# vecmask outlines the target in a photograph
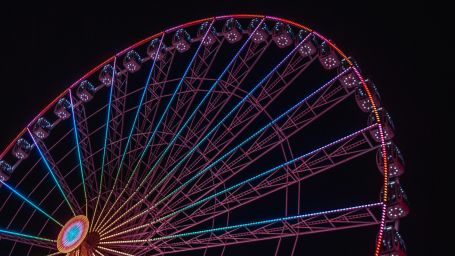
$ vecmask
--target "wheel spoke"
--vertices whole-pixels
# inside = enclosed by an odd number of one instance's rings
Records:
[[[103,173],[108,175],[113,178],[103,180],[106,191],[112,188],[116,170],[119,165],[122,154],[123,146],[125,140],[123,136],[124,124],[126,122],[125,117],[127,98],[130,95],[127,93],[128,81],[128,73],[118,72],[118,73],[113,82],[112,95],[110,111],[110,121],[108,131],[108,140],[109,142],[106,148],[106,153],[105,157],[107,162]],[[117,69],[117,63],[113,68]]]
[[[166,236],[151,237],[147,239],[106,241],[99,243],[103,245],[108,245],[121,247],[125,244],[152,243],[149,245],[144,245],[152,252],[157,247],[166,253],[174,253],[184,251],[190,251],[199,250],[207,247],[213,247],[273,239],[282,237],[325,232],[331,232],[342,229],[349,229],[373,225],[377,225],[379,221],[373,210],[384,205],[381,203],[369,204],[319,212],[255,221],[239,224],[206,229]],[[158,241],[163,241],[157,246],[155,246]]]
[[[371,211],[382,206],[382,202],[373,204],[363,205],[314,213],[272,219],[222,227],[179,234],[175,237],[171,236],[167,237],[149,238],[152,240],[160,240],[175,239],[175,242],[164,242],[159,244],[160,249],[169,253],[174,253],[177,251],[193,251],[205,248],[207,244],[211,247],[248,243],[266,240],[325,232],[332,232],[344,229],[350,229],[374,225],[379,223],[377,215]]]
[[[84,105],[82,101],[78,102],[74,101],[74,116],[76,120],[79,142],[79,146],[81,154],[82,163],[84,167],[85,179],[85,184],[90,184],[90,186],[86,186],[87,197],[88,199],[96,197],[97,189],[99,185],[96,175],[94,176],[89,175],[90,173],[95,172],[96,168],[95,167],[94,148],[92,146],[92,135],[89,129],[88,124],[88,119],[86,106]],[[77,100],[75,96],[73,100]]]
[[[56,241],[51,239],[45,238],[40,237],[22,233],[7,230],[3,229],[0,229],[0,240],[3,239],[34,246],[43,247],[41,248],[55,249],[55,245]]]
[[[30,205],[37,210],[43,214],[52,221],[60,226],[64,226],[63,225],[49,214],[34,203],[29,199],[27,198],[14,188],[7,184],[7,183],[0,179],[0,183],[10,190],[12,192]]]
[[[362,129],[333,142],[262,172],[254,176],[204,198],[190,202],[184,207],[160,217],[156,217],[151,221],[145,224],[106,236],[103,236],[101,240],[106,240],[116,236],[153,226],[167,219],[221,195],[227,194],[226,198],[210,206],[206,209],[197,211],[180,219],[177,223],[172,224],[181,231],[195,225],[194,220],[198,224],[207,221],[206,216],[210,219],[258,199],[264,196],[314,175],[324,170],[326,170],[360,155],[371,151],[374,147],[370,146],[369,142],[362,140],[362,143],[354,139],[358,137],[364,138],[364,133],[378,125],[372,125],[372,126]],[[110,233],[123,226],[139,216],[132,217],[108,232]],[[330,165],[324,165],[323,158],[333,158],[338,157],[337,162],[331,161]],[[333,150],[332,156],[327,154],[327,150],[338,144],[342,144],[341,147]],[[292,173],[295,175],[294,180],[287,180],[287,173]],[[259,184],[253,185],[253,181],[266,177]],[[322,151],[323,157],[311,159]],[[360,149],[365,143],[369,146],[362,150]],[[340,155],[334,155],[338,152],[343,152],[344,158]],[[150,209],[147,209],[139,214],[148,213]],[[241,192],[239,193],[227,193],[234,190]],[[190,221],[184,226],[180,225],[186,221]],[[348,146],[347,142],[353,142],[351,147]],[[242,187],[247,187],[247,191],[242,191]],[[277,172],[282,169],[286,172]],[[293,169],[288,166],[295,165]],[[158,230],[163,230],[161,226]],[[156,204],[151,207],[156,207]]]
[[[115,69],[117,61],[117,58],[115,57],[113,62],[113,66],[112,79],[109,92],[106,119],[106,124],[105,128],[104,139],[102,155],[102,159],[100,175],[99,187],[98,194],[97,194],[95,206],[92,218],[92,222],[95,220],[101,194],[102,190],[104,174],[105,167],[106,161],[106,153],[108,136],[110,119],[111,110],[112,98],[113,91],[115,78],[116,74]],[[90,229],[93,229],[93,226],[91,226]]]
[[[170,56],[165,58],[158,63],[157,63],[150,82],[149,88],[149,92],[146,96],[146,98],[141,116],[137,123],[137,138],[135,139],[136,145],[131,147],[142,149],[129,153],[130,162],[138,164],[138,162],[142,161],[145,156],[147,149],[150,144],[153,145],[151,142],[147,145],[156,121],[159,114],[159,107],[165,99],[166,91],[165,89],[172,80],[168,79],[174,63],[175,50],[169,52]],[[134,176],[138,173],[134,170],[138,167],[131,167]],[[134,187],[134,184],[130,185]]]
[[[72,121],[74,134],[77,151],[78,158],[80,171],[82,185],[85,201],[85,214],[87,217],[88,213],[88,203],[86,187],[85,182],[85,177],[84,173],[83,164],[81,153],[80,146],[78,131],[76,123],[76,119],[74,110],[73,97],[70,89],[69,91],[69,95],[71,107],[72,117]]]
[[[104,254],[99,251],[100,250],[95,249],[95,252],[100,256],[106,256]]]
[[[56,170],[56,165],[52,163],[53,167],[52,169],[48,160],[45,156],[40,146],[29,129],[27,128],[29,134],[33,141],[36,148],[40,155],[43,162],[47,168],[53,179],[63,197],[73,214],[73,215],[77,215],[76,214],[72,206],[67,197],[65,192],[62,187],[63,186],[67,187],[66,188],[67,193],[71,193],[70,190],[68,186],[62,177],[57,178],[56,173],[54,173],[54,170]],[[48,155],[47,153],[48,157],[50,157],[49,153]],[[73,200],[71,201],[75,202],[77,201]]]
[[[205,222],[218,216],[229,213],[235,209],[248,204],[261,198],[321,173],[369,152],[378,148],[378,145],[374,146],[365,138],[367,131],[377,126],[376,125],[366,128],[335,141],[289,161],[236,184],[228,188],[204,198],[189,203],[184,207],[177,211],[172,212],[152,222],[155,223],[176,215],[201,203],[205,203],[221,195],[225,194],[225,198],[217,201],[216,205],[211,205],[203,206],[172,223],[170,221],[159,227],[159,231],[169,233],[173,233],[184,230]],[[285,172],[279,172],[282,168]]]
[[[115,190],[117,181],[121,170],[123,166],[123,162],[126,156],[134,129],[138,118],[140,113],[141,107],[143,103],[147,90],[151,77],[154,68],[157,60],[156,57],[153,61],[142,93],[139,104],[136,111],[130,130],[127,141],[122,154],[115,177],[113,186],[109,193],[105,203],[101,211],[100,216],[94,224],[95,231],[98,224],[98,220],[102,217],[101,222],[103,221],[102,215],[105,209],[109,202],[110,197],[111,197],[114,190]],[[107,216],[117,201],[118,197],[112,206],[105,215]],[[162,33],[160,41],[160,47],[164,37],[164,33]]]

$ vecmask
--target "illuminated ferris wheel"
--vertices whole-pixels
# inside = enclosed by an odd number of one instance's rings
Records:
[[[377,89],[371,81],[363,78],[356,63],[322,35],[300,24],[279,18],[259,15],[229,15],[193,21],[155,34],[116,54],[93,69],[65,90],[33,119],[0,154],[0,244],[2,255],[102,255],[229,255],[257,245],[270,249],[270,255],[296,255],[297,248],[306,237],[344,230],[374,228],[370,254],[406,256],[403,240],[398,232],[400,219],[409,213],[409,205],[398,178],[404,173],[404,162],[399,150],[392,141],[395,131],[391,118],[382,106]],[[305,183],[317,178],[332,180],[337,173],[353,181],[343,187],[363,182],[376,191],[373,197],[333,202],[321,200],[315,208],[303,203]],[[347,169],[372,172],[377,167],[377,181],[363,180],[360,173],[353,176]],[[321,190],[332,190],[320,184]],[[355,191],[360,195],[369,195],[362,191]]]

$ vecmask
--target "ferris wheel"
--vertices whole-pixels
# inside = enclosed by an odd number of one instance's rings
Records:
[[[405,169],[403,158],[393,139],[395,131],[391,117],[382,106],[378,91],[371,80],[362,78],[359,66],[332,42],[310,28],[282,18],[258,15],[228,15],[198,20],[171,28],[151,36],[116,54],[90,71],[64,91],[35,117],[0,154],[0,244],[2,255],[124,255],[231,255],[259,245],[270,250],[270,255],[296,255],[299,246],[307,237],[373,227],[375,235],[371,237],[371,250],[363,253],[386,256],[405,256],[406,250],[399,232],[399,221],[409,213],[408,201],[399,180]],[[374,197],[363,191],[354,191],[361,196],[351,200],[321,201],[310,208],[304,201],[306,183],[315,180],[332,180],[344,175],[353,182],[344,184],[344,188],[360,182],[374,191]],[[378,169],[376,181],[362,179],[361,175]],[[332,189],[321,183],[314,195]],[[349,170],[361,170],[355,176]]]

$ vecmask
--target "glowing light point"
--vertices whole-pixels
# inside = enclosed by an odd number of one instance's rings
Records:
[[[83,215],[78,215],[69,220],[63,227],[60,232],[57,239],[57,248],[59,252],[64,253],[69,253],[74,251],[78,249],[85,240],[87,236],[89,228],[89,221],[87,217]]]

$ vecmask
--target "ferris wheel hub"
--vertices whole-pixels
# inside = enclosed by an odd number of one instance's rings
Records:
[[[58,251],[62,253],[66,253],[70,254],[71,252],[80,251],[85,251],[87,246],[84,245],[89,229],[89,221],[87,217],[83,215],[79,215],[72,218],[64,225],[59,234],[57,240],[57,247]]]

